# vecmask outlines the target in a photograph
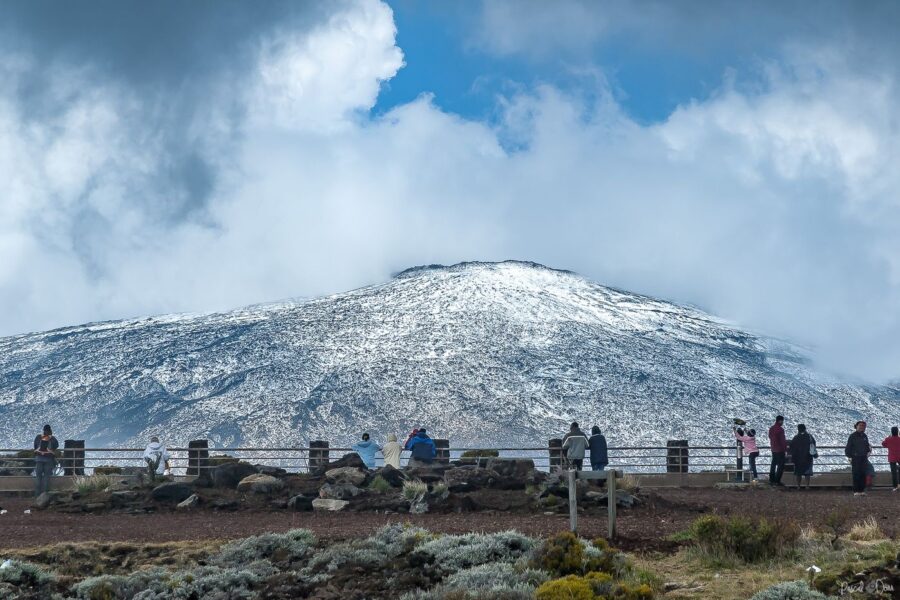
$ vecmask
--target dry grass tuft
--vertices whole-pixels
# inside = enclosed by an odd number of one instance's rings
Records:
[[[854,524],[847,535],[848,539],[856,541],[879,541],[887,538],[886,534],[882,531],[878,523],[874,517],[869,517],[864,521]]]

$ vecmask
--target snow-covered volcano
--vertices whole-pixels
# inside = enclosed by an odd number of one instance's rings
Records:
[[[816,372],[803,352],[793,345],[744,332],[700,310],[597,285],[573,273],[520,262],[418,267],[400,273],[389,282],[325,298],[250,307],[221,314],[167,316],[92,324],[0,339],[0,446],[27,444],[43,422],[53,423],[60,438],[86,439],[91,444],[130,444],[158,432],[173,444],[204,436],[220,444],[272,445],[297,444],[320,438],[344,445],[366,429],[378,438],[423,424],[455,445],[539,445],[562,432],[573,419],[605,428],[613,443],[659,444],[672,437],[689,438],[693,444],[727,441],[729,419],[737,415],[763,427],[776,412],[807,423],[821,444],[843,440],[855,420],[866,417],[877,430],[900,421],[900,389],[858,385]]]

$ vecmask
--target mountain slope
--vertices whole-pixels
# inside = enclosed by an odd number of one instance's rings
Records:
[[[168,316],[93,324],[0,339],[0,444],[26,445],[42,422],[53,423],[61,438],[86,438],[90,444],[129,444],[157,432],[175,444],[205,436],[221,444],[296,445],[320,438],[344,445],[365,429],[377,434],[402,433],[421,423],[455,445],[544,444],[546,439],[565,430],[571,419],[602,425],[613,443],[659,444],[672,437],[686,437],[696,444],[728,441],[728,420],[735,415],[750,419],[760,429],[779,411],[791,422],[805,421],[821,444],[844,441],[853,421],[866,417],[880,430],[900,420],[900,390],[854,385],[814,372],[803,352],[789,344],[745,333],[699,310],[600,286],[574,274],[529,263],[509,262],[420,267],[404,271],[387,283],[316,300],[258,306],[221,314]]]

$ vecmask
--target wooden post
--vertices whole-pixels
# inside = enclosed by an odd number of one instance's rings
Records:
[[[574,470],[568,470],[568,489],[569,501],[570,523],[570,529],[572,532],[577,534],[577,478],[578,473]]]
[[[616,516],[617,500],[616,496],[617,490],[617,484],[616,480],[619,473],[615,470],[608,472],[607,481],[608,524],[608,539],[613,540],[616,536]]]
[[[309,467],[310,472],[327,467],[329,460],[329,442],[324,440],[310,440]]]
[[[188,442],[188,465],[186,475],[199,477],[205,475],[208,468],[209,463],[208,459],[209,455],[208,451],[209,443],[205,438],[200,440],[193,440]]]
[[[64,445],[62,465],[66,476],[79,475],[84,475],[85,449],[85,444],[84,440],[64,440]]]
[[[549,465],[549,470],[551,473],[560,471],[562,467],[562,439],[558,438],[554,438],[549,440],[548,441]]]
[[[449,464],[450,461],[449,440],[445,439],[433,439],[436,449],[436,455],[435,462],[438,463]]]

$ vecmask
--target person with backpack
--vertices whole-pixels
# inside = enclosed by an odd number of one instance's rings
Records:
[[[592,428],[592,434],[588,441],[590,455],[591,469],[594,471],[603,471],[608,464],[608,453],[607,442],[599,427],[595,425]]]
[[[745,430],[741,428],[735,428],[734,431],[735,438],[742,443],[744,453],[748,456],[752,480],[757,482],[758,474],[756,464],[756,460],[759,455],[759,452],[755,436],[755,429],[749,429]]]
[[[809,490],[812,473],[813,460],[817,455],[815,440],[807,431],[805,424],[797,424],[798,432],[790,442],[790,450],[794,465],[794,471],[797,490],[801,489],[801,479],[805,478],[805,488]]]
[[[165,446],[161,444],[158,436],[152,436],[149,443],[145,449],[143,456],[144,461],[155,475],[168,475],[171,473],[170,466],[170,456]]]
[[[563,439],[562,449],[566,451],[565,455],[570,465],[576,470],[581,470],[583,465],[583,461],[588,444],[588,437],[581,431],[577,422],[573,422],[570,427],[570,431]]]
[[[770,443],[771,461],[769,480],[770,485],[777,486],[782,486],[781,478],[783,474],[786,459],[787,443],[783,425],[784,417],[778,414],[774,424],[768,429],[768,435]]]
[[[411,452],[410,460],[407,467],[414,467],[425,466],[431,464],[436,456],[436,447],[433,441],[427,434],[426,428],[422,427],[417,430],[416,435],[411,437],[407,443],[405,449]]]
[[[362,434],[362,441],[352,446],[351,449],[359,455],[366,467],[368,469],[372,470],[376,468],[376,452],[380,449],[377,444],[371,441],[369,433],[367,432]]]
[[[386,466],[391,466],[398,469],[400,468],[400,460],[402,448],[398,442],[396,434],[390,434],[387,441],[382,448],[382,452]]]
[[[48,492],[51,478],[56,465],[56,452],[59,447],[58,440],[53,436],[52,427],[48,424],[44,424],[42,433],[34,438],[34,449],[35,471],[36,480],[35,487],[35,497],[39,496],[43,493]]]
[[[871,452],[871,446],[865,432],[866,428],[866,421],[856,421],[854,432],[850,434],[845,449],[845,455],[850,459],[852,472],[852,477],[854,496],[861,496],[866,495],[866,476],[869,463],[868,457]]]
[[[891,428],[891,435],[885,438],[881,445],[888,449],[888,457],[892,478],[892,492],[896,492],[900,487],[900,436],[897,425]]]

